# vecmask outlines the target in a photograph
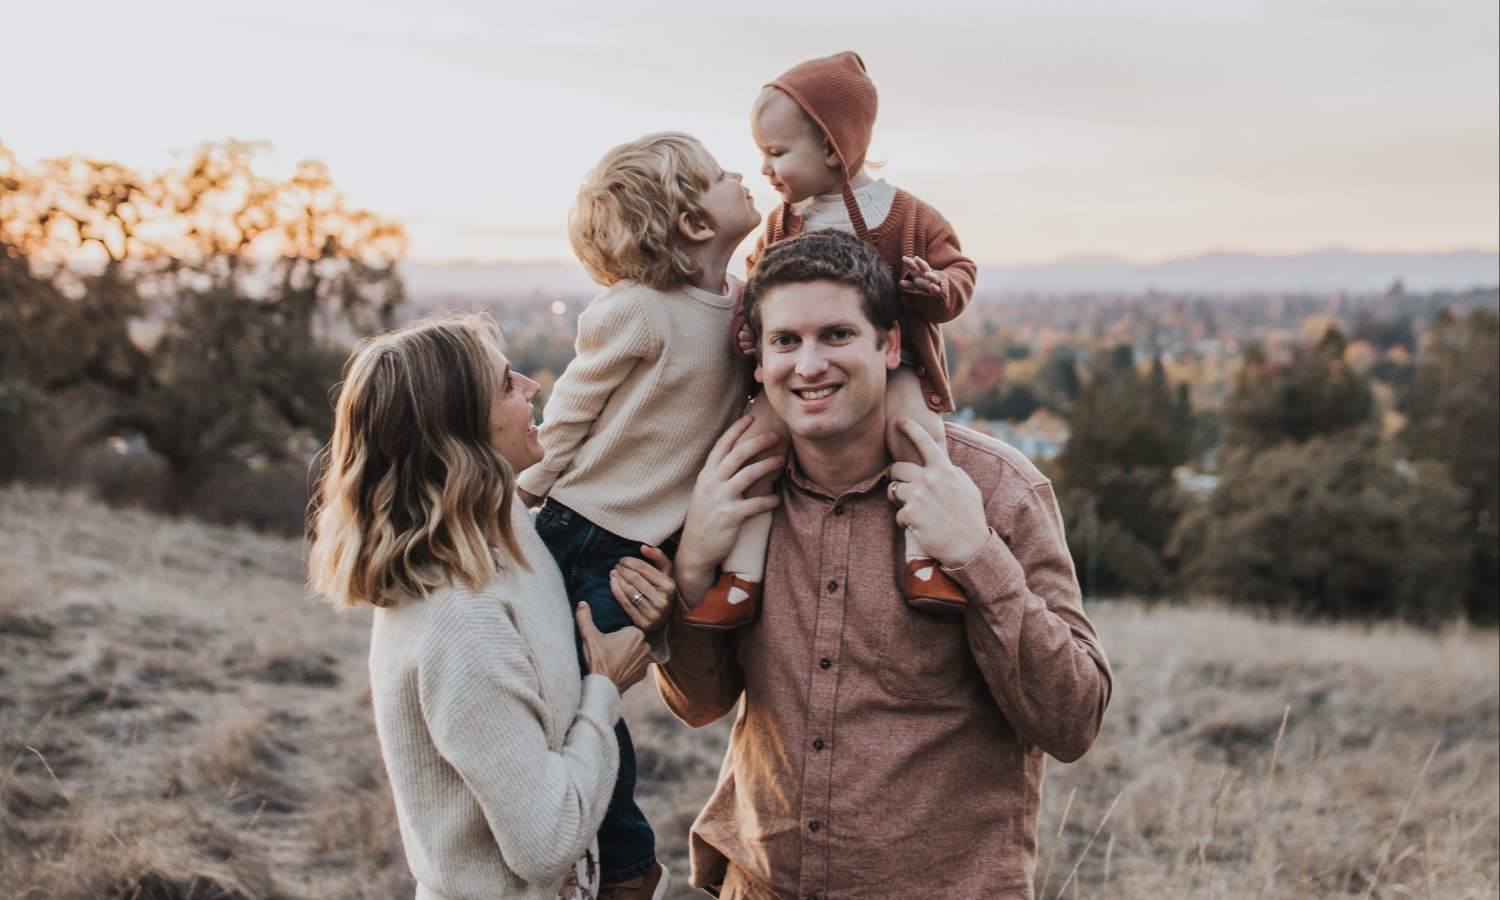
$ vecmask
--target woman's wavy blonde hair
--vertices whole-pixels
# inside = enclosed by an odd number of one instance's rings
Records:
[[[456,580],[476,591],[496,576],[499,563],[493,547],[511,564],[529,570],[510,523],[516,473],[490,442],[490,412],[497,387],[491,352],[503,349],[503,337],[493,320],[483,314],[438,314],[364,341],[349,359],[336,404],[336,421],[314,503],[313,541],[309,559],[309,584],[334,604],[390,606],[406,596],[421,597]]]
[[[705,170],[699,154],[704,149],[697,139],[680,132],[658,132],[611,149],[585,177],[568,218],[569,239],[575,253],[593,280],[607,287],[629,278],[661,290],[671,290],[700,276],[701,268],[678,240],[678,222],[682,213],[699,222],[709,221],[700,199],[709,190],[713,173]]]

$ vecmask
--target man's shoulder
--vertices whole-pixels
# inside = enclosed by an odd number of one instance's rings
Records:
[[[1007,487],[1020,491],[1028,491],[1051,483],[1024,453],[994,437],[954,423],[945,423],[949,456],[953,463],[968,473],[983,490]]]

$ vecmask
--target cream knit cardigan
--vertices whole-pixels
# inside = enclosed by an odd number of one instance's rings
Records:
[[[544,410],[540,436],[546,457],[517,478],[520,486],[538,497],[550,496],[611,533],[643,543],[659,544],[682,526],[695,481],[715,441],[746,409],[749,368],[732,346],[734,310],[742,283],[729,277],[727,295],[716,295],[689,285],[664,292],[627,279],[601,292],[578,318],[577,353],[555,385]]]
[[[507,569],[481,591],[452,586],[375,611],[369,664],[377,731],[393,791],[408,863],[419,885],[417,900],[520,898],[556,900],[562,882],[590,846],[604,815],[617,773],[618,751],[612,728],[620,715],[620,693],[605,676],[579,676],[569,603],[557,567],[520,502],[513,504],[513,526],[532,572]]]

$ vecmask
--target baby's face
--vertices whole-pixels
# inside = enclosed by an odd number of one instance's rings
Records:
[[[763,158],[762,173],[786,202],[796,203],[819,194],[838,192],[844,181],[840,160],[831,151],[821,131],[790,96],[778,90],[771,90],[758,111],[752,117],[752,132]]]

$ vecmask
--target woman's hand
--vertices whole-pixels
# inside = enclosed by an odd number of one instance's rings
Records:
[[[633,626],[627,626],[611,634],[602,634],[593,623],[591,612],[586,603],[579,603],[576,612],[577,625],[582,638],[585,666],[589,673],[603,675],[613,682],[621,694],[644,677],[649,660],[649,649],[644,640],[641,630]]]
[[[672,563],[660,549],[643,544],[641,550],[646,560],[624,557],[610,574],[610,586],[612,594],[635,626],[648,634],[657,630],[668,620],[672,600],[676,592],[676,585],[671,576]]]

